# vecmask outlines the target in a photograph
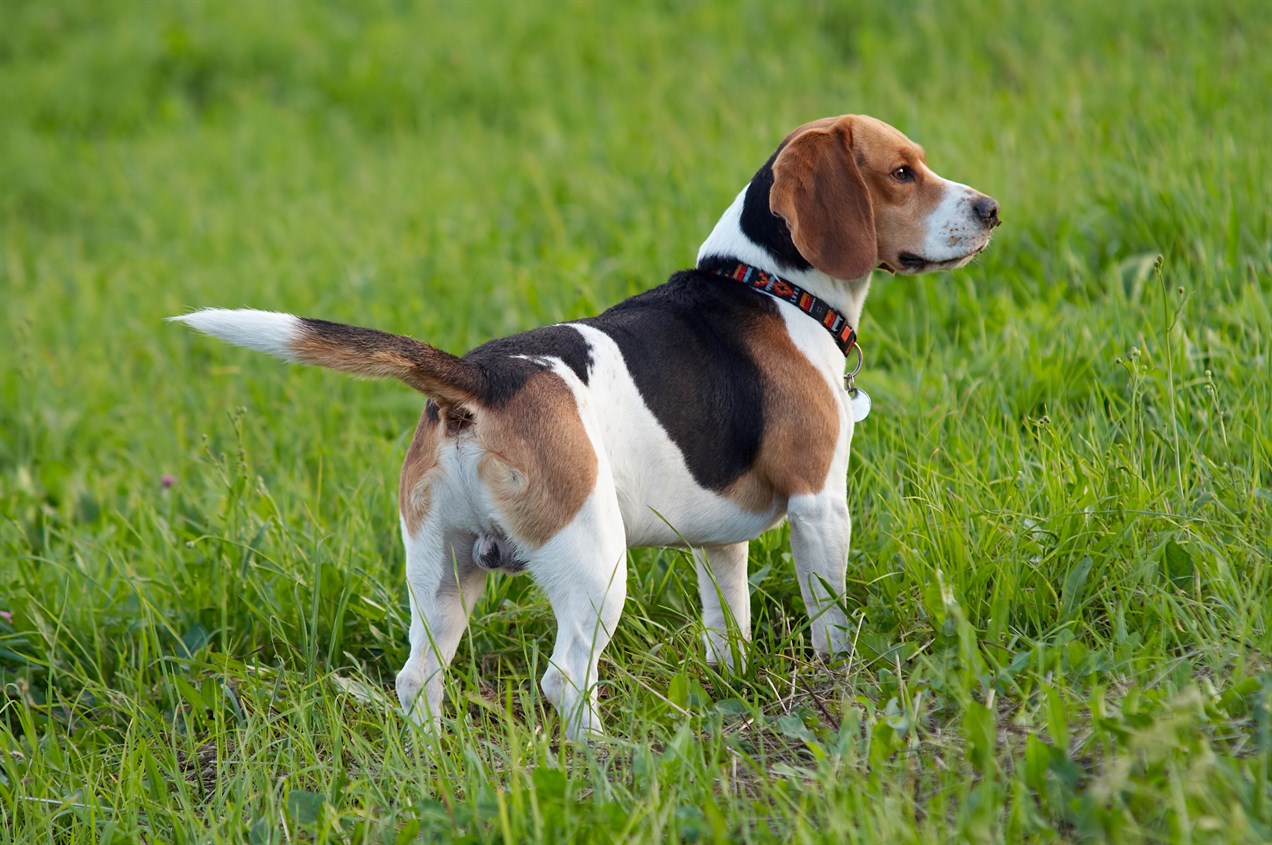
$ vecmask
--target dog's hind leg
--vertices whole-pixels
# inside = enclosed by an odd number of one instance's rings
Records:
[[[413,537],[404,529],[407,582],[411,605],[410,654],[396,681],[396,688],[403,711],[416,723],[436,730],[441,716],[443,672],[453,657],[468,623],[469,616],[484,587],[486,572],[472,561],[473,536],[443,538],[437,526],[425,523]]]
[[[740,639],[744,642],[750,642],[750,599],[747,578],[748,542],[722,546],[706,546],[693,552],[697,573],[699,591],[703,605],[704,639],[707,661],[712,665],[722,664],[731,669],[735,668],[734,653],[729,636],[729,618],[735,622]],[[740,664],[736,667],[741,670],[745,665],[745,657],[739,648]]]
[[[626,551],[625,534],[612,484],[600,484],[573,522],[529,557],[529,570],[547,594],[559,626],[549,667],[541,682],[545,696],[554,704],[564,724],[567,739],[578,742],[603,733],[597,707],[598,658],[611,639],[622,612],[626,596]]]

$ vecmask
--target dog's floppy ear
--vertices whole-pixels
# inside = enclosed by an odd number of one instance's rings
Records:
[[[877,265],[877,247],[873,212],[868,191],[853,154],[851,117],[845,116],[835,120],[812,124],[789,140],[773,164],[773,185],[770,192],[770,210],[786,222],[796,249],[816,268],[835,278],[849,280],[865,277]]]

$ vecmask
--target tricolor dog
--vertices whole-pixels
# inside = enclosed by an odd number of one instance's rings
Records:
[[[542,690],[558,709],[571,740],[602,731],[596,704],[597,665],[624,609],[628,547],[689,545],[694,550],[709,660],[731,664],[739,638],[749,640],[748,542],[787,518],[797,578],[810,616],[812,646],[820,653],[840,652],[850,645],[842,599],[851,528],[844,488],[855,410],[843,383],[846,354],[858,355],[855,332],[874,268],[904,275],[962,267],[986,247],[999,220],[995,200],[929,170],[923,150],[895,129],[871,117],[848,115],[806,123],[787,137],[730,205],[698,252],[697,266],[594,317],[490,341],[460,358],[404,336],[279,313],[209,308],[173,319],[225,340],[292,360],[365,376],[397,378],[429,397],[403,464],[399,494],[412,620],[409,658],[396,679],[401,705],[413,720],[436,729],[442,705],[442,679],[490,571],[529,572],[547,594],[559,627]]]

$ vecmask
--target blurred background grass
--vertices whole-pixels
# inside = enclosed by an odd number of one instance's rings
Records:
[[[810,731],[831,711],[883,748],[874,770],[777,751],[753,789],[782,836],[920,838],[1202,837],[1215,817],[1236,837],[1265,838],[1267,823],[1269,597],[1272,215],[1269,206],[1272,6],[1241,2],[555,3],[43,2],[0,3],[0,611],[5,747],[1,791],[32,799],[4,818],[9,831],[40,839],[50,818],[108,816],[128,836],[185,836],[230,806],[276,835],[292,790],[326,784],[340,766],[326,735],[348,745],[353,769],[385,773],[355,799],[327,792],[329,831],[439,792],[462,802],[491,786],[540,797],[555,781],[503,781],[501,758],[526,742],[550,758],[533,685],[553,628],[547,606],[526,580],[493,580],[455,671],[453,711],[479,690],[486,704],[449,753],[489,741],[492,757],[419,783],[370,737],[401,741],[392,713],[353,722],[321,680],[338,671],[386,683],[406,653],[394,496],[396,469],[421,402],[408,390],[289,367],[176,332],[162,317],[206,305],[284,310],[405,332],[458,353],[493,336],[593,313],[686,267],[721,211],[790,127],[819,116],[860,111],[889,121],[925,145],[935,170],[999,198],[1006,224],[977,264],[955,274],[877,282],[861,331],[875,413],[856,438],[849,488],[855,524],[849,605],[860,625],[856,667],[815,688]],[[602,765],[586,772],[599,796],[570,822],[612,831],[602,804],[615,801],[651,841],[715,827],[673,808],[720,800],[727,836],[752,837],[756,805],[711,791],[733,748],[711,726],[712,700],[740,702],[757,719],[802,712],[777,690],[803,661],[800,607],[780,531],[752,547],[759,660],[743,680],[715,677],[699,661],[693,576],[677,553],[637,552],[625,622],[609,654],[611,730],[638,743],[633,759],[676,745],[680,707],[709,753],[664,781],[662,798]],[[239,774],[217,794],[162,798],[207,741]],[[315,697],[332,710],[249,754],[257,720],[276,706],[295,716]],[[811,801],[797,814],[782,800],[775,763],[813,765]],[[1108,689],[1130,716],[1101,726],[1098,715]],[[1025,759],[1013,731],[1053,748]],[[1154,730],[1162,753],[1145,764],[1140,744]],[[490,820],[476,809],[464,828],[480,839]],[[154,799],[136,798],[129,779],[160,785]],[[167,750],[152,774],[143,760],[146,743]],[[408,830],[388,811],[367,830]],[[528,839],[551,838],[549,828],[514,828]],[[887,750],[917,754],[917,772]],[[84,839],[109,838],[95,821]]]

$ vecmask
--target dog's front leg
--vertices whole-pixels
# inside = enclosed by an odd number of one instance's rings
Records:
[[[424,527],[414,538],[404,529],[407,580],[412,618],[409,636],[411,654],[396,679],[396,688],[403,711],[416,723],[436,731],[441,718],[443,673],[456,652],[474,606],[484,587],[486,572],[472,561],[473,538],[469,536],[445,543],[435,530]]]
[[[750,600],[747,577],[749,543],[743,542],[725,546],[705,546],[694,551],[699,591],[703,605],[704,635],[707,662],[712,665],[723,664],[730,669],[735,669],[734,652],[729,639],[729,619],[735,623],[740,640],[738,652],[741,662],[735,667],[740,670],[745,669],[745,655],[740,646],[751,639],[750,616]]]
[[[847,631],[848,621],[840,605],[845,591],[846,569],[851,530],[850,516],[843,494],[841,490],[792,497],[788,504],[792,551],[799,584],[811,621],[811,632],[815,650],[822,654],[844,652],[850,645]]]

